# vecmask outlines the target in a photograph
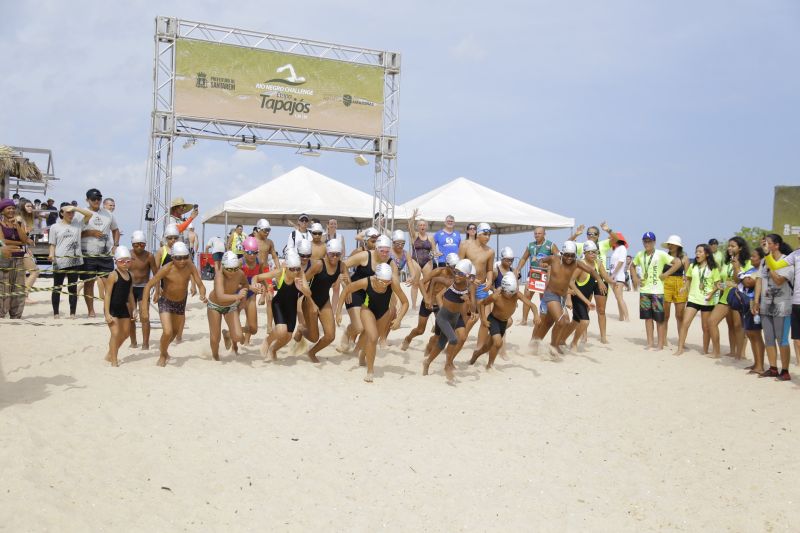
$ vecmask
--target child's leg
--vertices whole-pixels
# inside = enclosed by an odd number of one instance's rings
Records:
[[[159,349],[160,354],[157,364],[160,366],[164,367],[169,358],[168,347],[174,338],[175,332],[173,318],[173,313],[163,312],[159,314],[159,315],[162,326],[162,333],[160,338]]]
[[[219,345],[221,338],[221,317],[220,313],[210,308],[207,308],[207,316],[209,327],[209,340],[212,357],[215,361],[219,361]]]
[[[125,319],[113,318],[112,324],[109,324],[110,335],[108,351],[106,358],[111,364],[111,366],[116,367],[118,366],[118,358],[117,360],[120,332],[120,320],[127,320]]]
[[[492,369],[499,350],[503,343],[503,337],[498,333],[491,336],[491,347],[489,353],[489,360],[486,367],[488,371],[488,369]]]

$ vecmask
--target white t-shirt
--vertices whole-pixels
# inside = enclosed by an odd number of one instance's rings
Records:
[[[621,264],[617,272],[613,277],[614,281],[625,282],[626,275],[625,277],[626,268],[625,267],[627,255],[627,248],[623,245],[618,245],[612,253],[609,274],[611,274],[620,262]]]
[[[800,305],[800,249],[795,251],[786,257],[786,260],[793,269],[793,276],[788,279],[793,285],[792,305]]]
[[[284,253],[292,248],[296,248],[296,243],[303,239],[308,240],[310,243],[312,240],[312,236],[309,229],[305,232],[300,231],[295,229],[295,230],[290,231],[287,239],[287,243],[285,248]]]
[[[104,254],[110,252],[113,245],[111,232],[118,229],[117,223],[112,213],[102,208],[101,208],[89,218],[84,217],[83,222],[83,230],[96,230],[105,234],[101,237],[81,237],[81,248],[84,254]]]

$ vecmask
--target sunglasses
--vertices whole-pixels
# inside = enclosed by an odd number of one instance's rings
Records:
[[[142,243],[136,242],[138,243],[132,243],[132,246],[135,247],[143,247],[147,244],[146,243]]]
[[[291,267],[287,269],[292,272],[298,272],[302,269],[299,267]]]
[[[322,232],[311,232],[311,234],[316,236],[320,236],[324,233]]]
[[[117,259],[116,261],[117,263],[121,263],[125,264],[127,263],[131,263],[132,260],[130,259]]]
[[[455,276],[460,277],[465,277],[468,275],[465,273],[461,272],[457,270],[455,270]]]
[[[330,257],[341,257],[342,254],[340,253],[328,252],[327,256],[328,255]]]
[[[176,240],[179,238],[176,236],[169,236],[164,239],[168,240]]]
[[[599,233],[595,232],[587,232],[587,236],[591,237],[592,236],[599,236]]]
[[[303,222],[308,223],[309,221],[310,220],[306,218],[302,218],[297,220],[300,222]]]
[[[88,200],[92,202],[97,201],[102,201],[102,197],[100,198],[91,198]]]
[[[258,231],[262,231],[268,233],[272,230],[269,228],[265,228],[267,229],[261,229]]]
[[[569,258],[575,258],[576,256],[576,254],[566,253],[561,253],[562,257]]]
[[[225,267],[224,270],[228,272],[235,272],[240,270],[240,267],[230,267],[232,268]]]
[[[478,228],[474,227],[469,227],[468,226],[467,231],[474,231]]]
[[[181,261],[188,260],[189,258],[189,256],[173,256],[173,261]]]
[[[260,252],[256,251],[245,251],[245,254],[248,255],[256,255]]]
[[[305,258],[306,259],[310,258],[311,256],[311,254],[298,254],[301,259]]]

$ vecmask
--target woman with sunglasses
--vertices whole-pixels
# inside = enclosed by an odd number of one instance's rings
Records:
[[[471,223],[466,226],[466,236],[465,240],[477,240],[477,225],[473,223]]]
[[[104,280],[106,297],[104,301],[104,310],[105,320],[108,325],[110,333],[109,347],[105,359],[114,367],[118,367],[118,351],[122,344],[129,338],[134,302],[132,288],[132,275],[129,270],[131,262],[131,254],[125,246],[118,246],[114,252],[115,270]]]
[[[295,250],[291,249],[286,252],[284,267],[254,276],[252,283],[257,284],[263,281],[267,281],[269,286],[272,280],[277,280],[276,289],[271,296],[271,306],[275,325],[272,331],[265,339],[260,349],[263,356],[276,360],[278,350],[286,345],[291,339],[297,323],[297,317],[298,301],[301,295],[311,300],[312,296],[301,266],[301,259]],[[251,288],[257,292],[263,291],[262,287]]]
[[[395,330],[399,328],[403,317],[408,309],[408,301],[400,286],[395,270],[390,264],[380,263],[376,265],[374,274],[353,282],[344,289],[342,295],[342,300],[359,291],[364,291],[365,297],[362,305],[359,310],[363,327],[361,338],[359,354],[359,364],[367,367],[367,373],[363,380],[369,383],[373,382],[374,374],[374,363],[376,355],[379,332],[385,329]],[[390,300],[395,294],[401,303],[400,310],[395,318],[391,320],[389,312]],[[380,240],[377,245],[381,245]]]
[[[314,260],[306,274],[310,281],[311,298],[303,298],[303,311],[306,325],[302,333],[307,340],[315,344],[305,353],[312,362],[318,363],[317,353],[332,343],[335,338],[336,325],[330,299],[331,288],[339,284],[342,268],[341,258],[342,254],[341,241],[337,239],[327,241],[326,248],[326,254],[323,258]],[[320,338],[319,324],[322,324],[323,334]]]
[[[427,276],[435,266],[432,260],[432,253],[435,248],[435,244],[432,236],[427,233],[427,222],[424,220],[417,220],[419,209],[414,209],[412,215],[408,220],[409,235],[412,243],[412,256],[419,266],[423,276]],[[420,288],[418,283],[411,286],[411,297],[412,307],[416,310],[417,292]]]
[[[248,237],[243,241],[244,256],[244,260],[241,265],[242,271],[246,278],[249,286],[253,277],[261,273],[270,271],[259,261],[259,245],[256,237]],[[257,303],[256,294],[253,290],[248,290],[246,298],[239,306],[238,314],[240,314],[243,308],[245,312],[246,325],[243,329],[243,345],[250,345],[250,338],[258,332]],[[258,304],[263,304],[263,294],[262,301]]]
[[[736,236],[729,239],[726,252],[723,256],[723,263],[719,266],[721,279],[720,284],[721,295],[709,318],[709,327],[715,330],[715,335],[719,338],[719,324],[724,318],[727,323],[730,353],[726,354],[741,360],[745,347],[745,335],[742,326],[740,311],[744,304],[744,295],[736,290],[739,283],[739,276],[742,272],[751,269],[749,246],[742,237]],[[719,351],[714,351],[710,357],[715,358],[721,357]]]
[[[374,251],[363,250],[355,253],[345,260],[345,268],[343,274],[350,268],[355,269],[351,279],[346,276],[345,280],[353,283],[375,274],[374,266],[384,263],[389,264],[397,276],[396,267],[391,260],[390,253],[392,243],[390,238],[382,235],[377,238]],[[350,323],[346,330],[341,342],[337,349],[340,353],[348,353],[364,330],[361,320],[360,309],[363,305],[367,295],[365,289],[355,289],[348,292],[348,299],[344,302],[350,319]]]
[[[713,341],[714,348],[718,353],[719,347],[719,335],[713,336],[715,332],[708,326],[711,313],[718,300],[720,275],[717,265],[710,247],[704,243],[696,246],[696,254],[695,261],[686,273],[686,289],[688,293],[688,301],[681,326],[677,348],[673,355],[680,356],[684,351],[686,339],[691,322],[700,311],[703,336],[703,353],[708,353],[709,341]]]
[[[240,322],[240,310],[246,303],[250,286],[246,276],[241,267],[241,262],[235,253],[229,250],[224,253],[221,263],[221,268],[215,273],[214,287],[208,297],[207,306],[207,314],[210,336],[210,345],[213,359],[219,362],[219,343],[222,338],[226,349],[232,349],[238,355],[238,344],[243,342],[244,336]],[[224,316],[228,330],[222,329],[222,320]]]

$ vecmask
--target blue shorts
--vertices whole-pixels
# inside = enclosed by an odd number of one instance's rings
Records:
[[[480,301],[489,297],[489,294],[486,289],[486,284],[482,284],[477,287],[475,294],[477,300]]]

